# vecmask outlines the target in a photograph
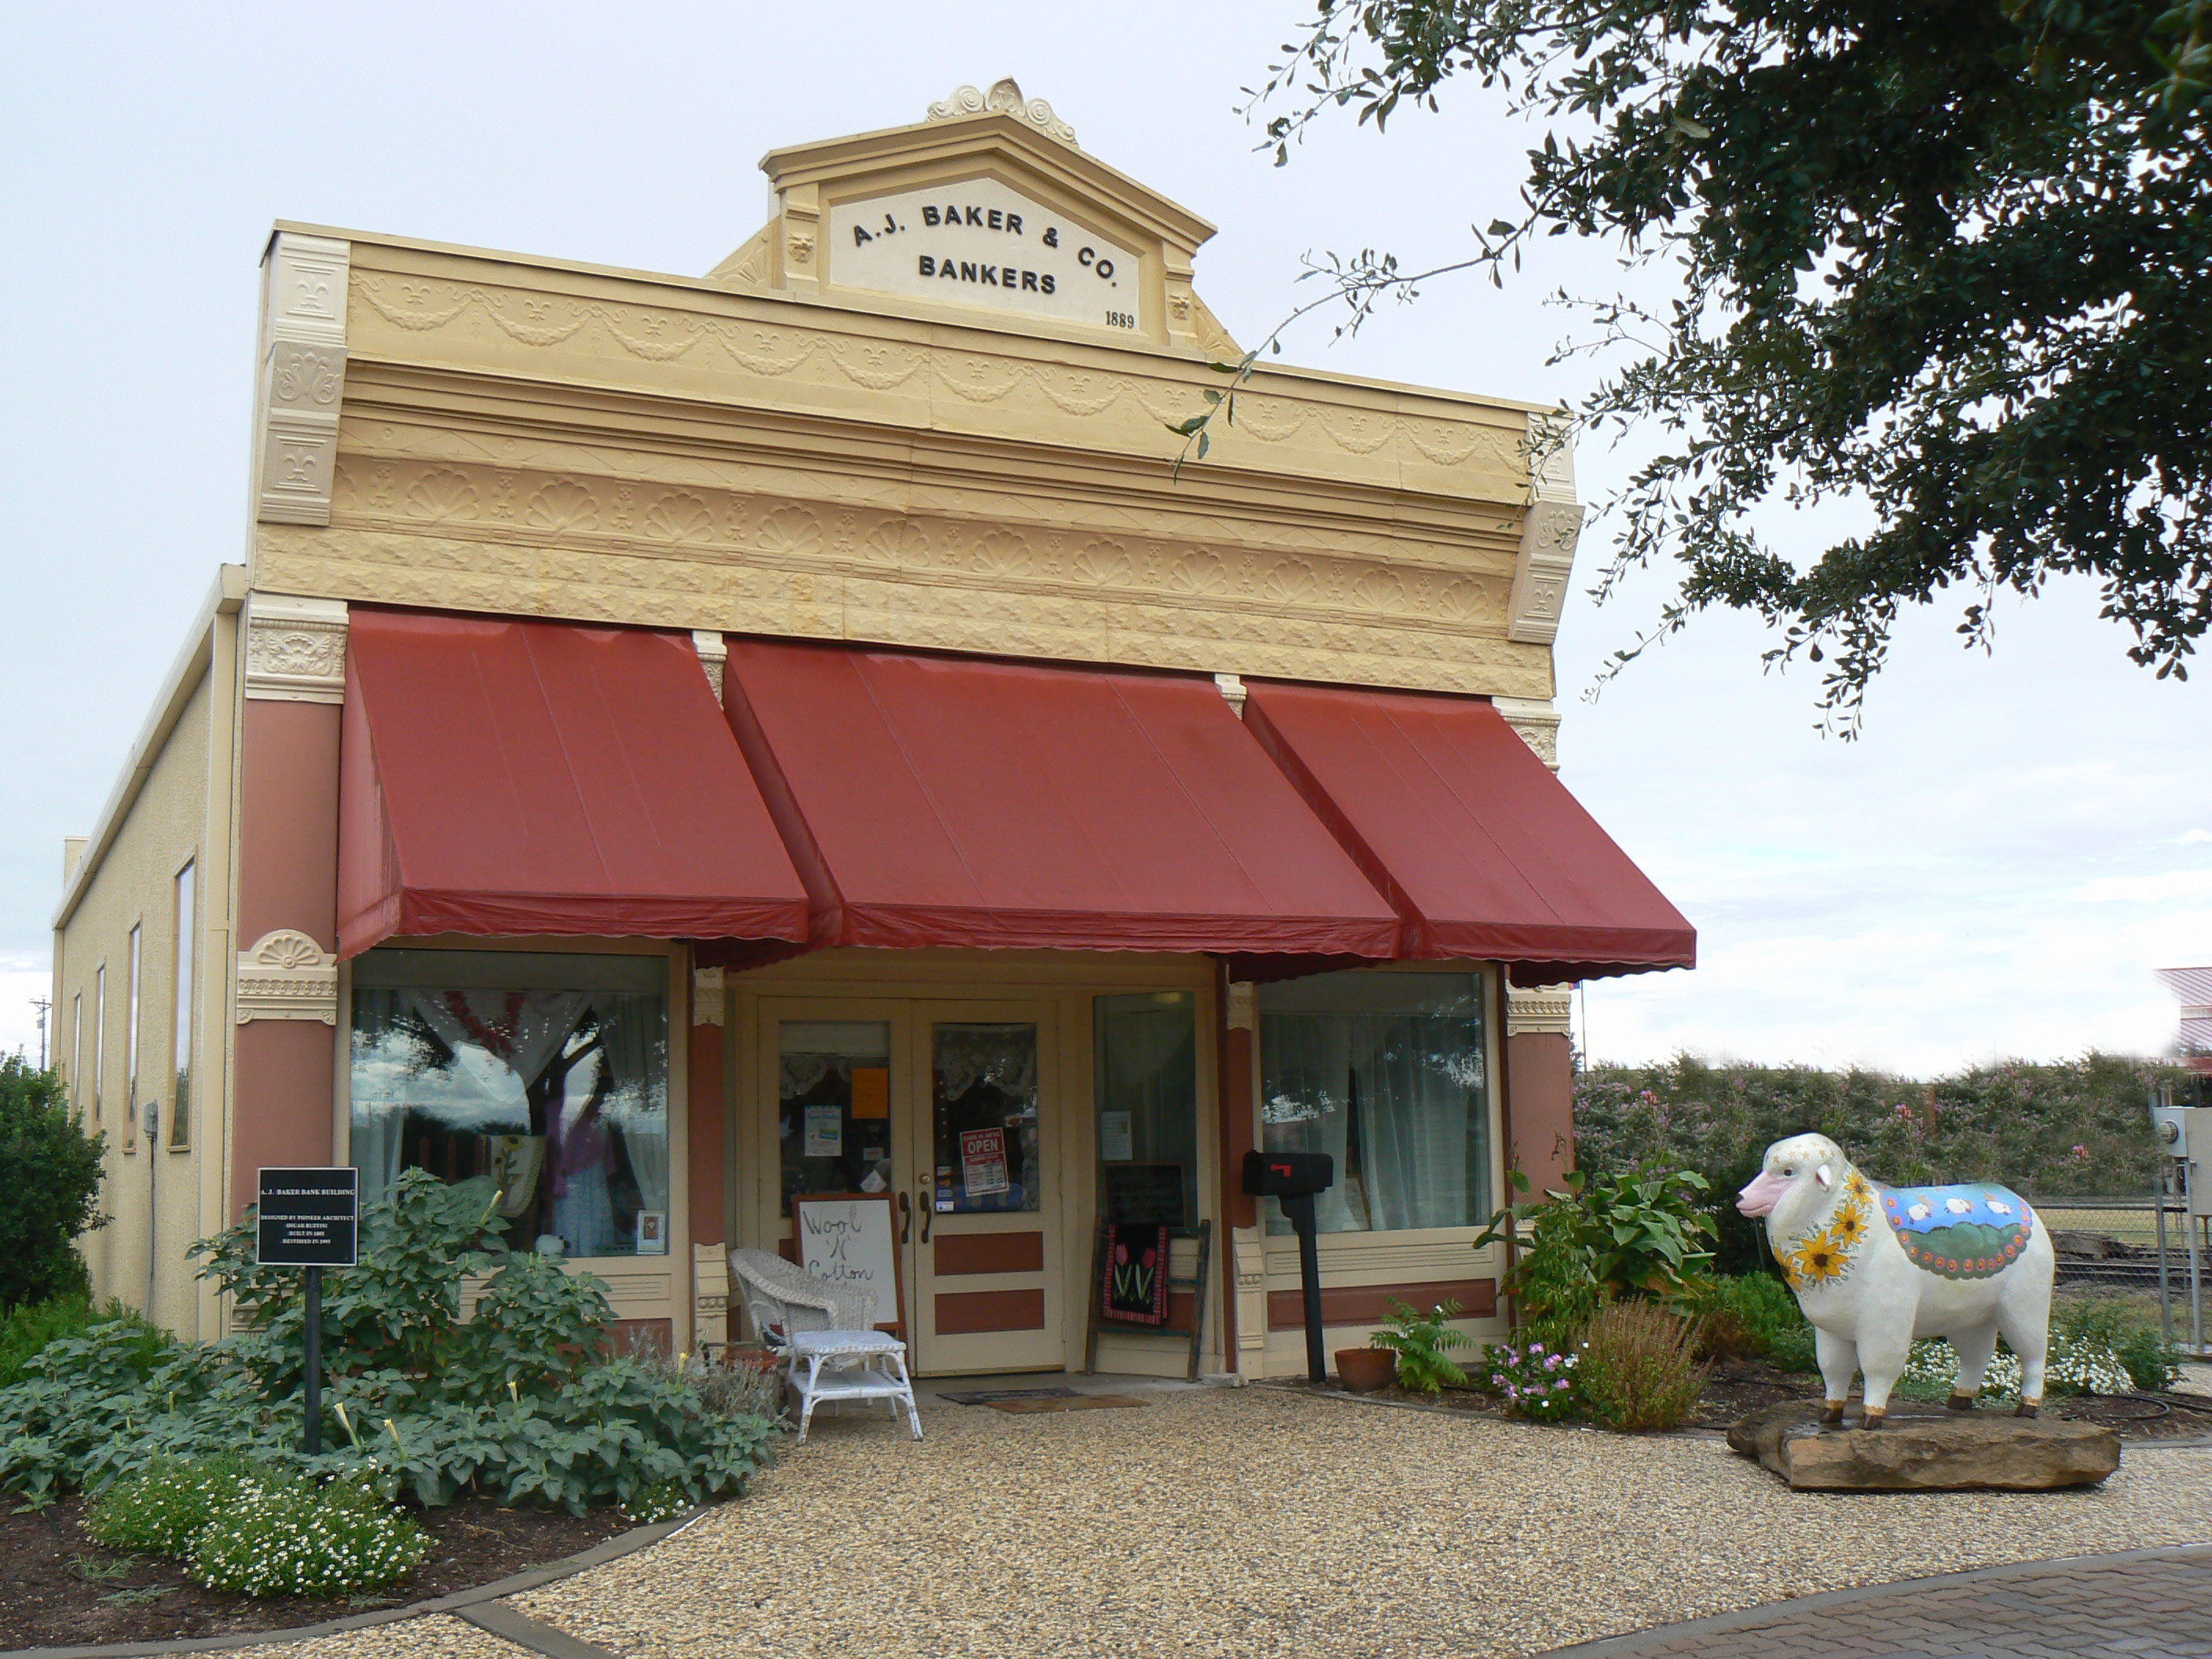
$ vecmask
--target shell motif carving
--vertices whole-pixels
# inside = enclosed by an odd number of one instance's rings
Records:
[[[927,118],[933,122],[964,118],[988,113],[1008,114],[1025,121],[1047,136],[1072,147],[1079,147],[1073,126],[1058,116],[1048,101],[1041,98],[1025,98],[1015,79],[1003,76],[985,91],[969,84],[957,88],[948,99],[930,104]]]
[[[236,1020],[240,1025],[257,1018],[313,1021],[334,1026],[337,1015],[337,963],[335,955],[324,951],[313,937],[295,929],[276,929],[238,955],[236,972]]]

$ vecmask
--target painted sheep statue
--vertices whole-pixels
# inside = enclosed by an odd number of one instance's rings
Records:
[[[2027,1203],[2004,1187],[1977,1185],[1891,1188],[1866,1180],[1832,1139],[1808,1133],[1770,1146],[1759,1173],[1738,1195],[1741,1212],[1765,1220],[1769,1241],[1815,1334],[1818,1364],[1826,1384],[1826,1423],[1841,1423],[1854,1370],[1864,1374],[1863,1428],[1878,1429],[1915,1338],[1948,1337],[1959,1359],[1950,1408],[1971,1411],[2000,1335],[2019,1358],[2021,1368],[2019,1416],[2035,1417],[2042,1394],[2055,1260],[2051,1242]]]

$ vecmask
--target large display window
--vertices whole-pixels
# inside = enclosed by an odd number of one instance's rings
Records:
[[[1483,983],[1480,975],[1356,970],[1269,983],[1260,988],[1262,1130],[1267,1150],[1327,1152],[1335,1159],[1337,1182],[1316,1200],[1317,1226],[1325,1232],[1480,1226],[1491,1218],[1491,1139]],[[1269,1233],[1291,1231],[1276,1200],[1266,1200]]]
[[[665,957],[378,948],[356,959],[351,970],[351,1161],[360,1169],[364,1203],[385,1196],[403,1169],[426,1169],[448,1182],[487,1177],[495,1186],[513,1243],[577,1258],[665,1253],[669,1237],[667,963]]]

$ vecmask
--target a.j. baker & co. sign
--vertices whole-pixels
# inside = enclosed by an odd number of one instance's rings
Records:
[[[1143,326],[1139,254],[1091,233],[994,179],[978,179],[832,205],[830,216],[828,278],[831,284],[1042,316],[1109,328],[1136,330]]]

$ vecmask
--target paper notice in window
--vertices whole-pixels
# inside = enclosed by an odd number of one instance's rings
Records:
[[[1006,1131],[1000,1127],[961,1132],[963,1185],[966,1196],[971,1199],[1010,1191],[1006,1150]]]
[[[804,1157],[835,1158],[842,1156],[842,1109],[835,1104],[807,1106],[805,1117]]]
[[[1099,1115],[1101,1143],[1099,1156],[1107,1162],[1127,1162],[1133,1159],[1132,1116],[1129,1111],[1103,1111]]]
[[[885,1120],[889,1115],[888,1068],[856,1066],[852,1069],[852,1115],[855,1120]]]

